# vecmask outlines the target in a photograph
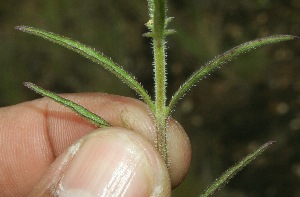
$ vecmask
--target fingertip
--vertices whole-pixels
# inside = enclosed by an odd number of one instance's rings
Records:
[[[107,129],[101,129],[86,137],[81,141],[72,146],[73,148],[67,150],[69,155],[74,155],[68,157],[66,163],[65,159],[59,159],[60,165],[54,165],[57,171],[62,170],[61,176],[56,176],[52,183],[52,194],[58,196],[81,196],[84,194],[90,196],[104,196],[108,195],[117,196],[170,196],[171,187],[167,170],[160,156],[150,143],[142,138],[138,135],[125,129],[117,128],[109,128]],[[50,186],[46,184],[47,188],[42,189],[49,190]],[[53,191],[53,185],[56,187]]]
[[[169,171],[171,182],[172,188],[174,188],[178,186],[184,179],[190,166],[191,158],[191,146],[190,141],[187,134],[186,133],[180,123],[173,119],[170,119],[167,130],[168,139],[168,148],[169,152],[168,152],[170,160],[170,166]]]

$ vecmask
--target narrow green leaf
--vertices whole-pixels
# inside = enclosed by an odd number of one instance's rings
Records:
[[[111,126],[109,123],[97,115],[93,113],[85,108],[75,103],[56,94],[52,92],[46,90],[32,83],[28,82],[24,82],[24,85],[29,88],[42,95],[48,97],[61,104],[67,107],[89,121],[95,125],[99,127],[107,127]]]
[[[15,28],[24,32],[39,36],[43,38],[65,47],[76,52],[90,60],[102,66],[106,69],[114,74],[118,77],[137,93],[151,109],[152,111],[156,111],[154,105],[149,95],[139,82],[137,82],[135,78],[121,67],[105,56],[94,49],[88,46],[82,44],[78,42],[62,36],[49,32],[31,27],[23,26],[18,26]]]
[[[174,107],[180,98],[182,98],[186,92],[200,80],[209,73],[223,64],[231,60],[241,54],[244,53],[251,51],[251,50],[264,45],[290,40],[298,38],[298,37],[290,35],[274,35],[276,36],[272,36],[253,40],[254,41],[247,42],[236,47],[235,47],[228,51],[218,56],[209,62],[191,75],[188,79],[177,91],[173,96],[169,104],[169,112],[167,113],[171,113],[171,111]]]
[[[229,169],[225,172],[199,197],[206,197],[211,196],[216,192],[221,189],[224,185],[228,183],[230,179],[234,177],[237,173],[252,161],[263,152],[271,145],[275,143],[275,141],[271,141],[266,143],[250,154],[243,159],[238,163]]]

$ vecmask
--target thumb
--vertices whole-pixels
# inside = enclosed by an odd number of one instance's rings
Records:
[[[32,191],[29,196],[48,196],[71,197],[81,196],[85,197],[100,196],[131,196],[143,197],[150,196],[171,196],[171,189],[169,177],[167,169],[159,154],[151,143],[131,131],[121,128],[106,128],[100,129],[78,141],[57,158]]]

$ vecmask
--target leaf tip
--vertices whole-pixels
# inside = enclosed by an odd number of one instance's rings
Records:
[[[32,90],[36,91],[34,87],[35,85],[33,83],[29,82],[23,82],[23,85],[28,88]]]
[[[15,26],[15,29],[22,31],[26,31],[25,30],[27,27],[23,25],[19,25],[21,26]]]
[[[298,39],[300,38],[299,36],[291,35],[286,35],[287,38],[288,36],[291,40]]]
[[[293,36],[294,39],[300,39],[300,37],[298,36]]]
[[[33,85],[32,84],[31,82],[23,82],[23,85],[29,88]]]
[[[268,147],[276,143],[276,141],[270,141],[266,142],[266,143],[262,145],[262,149],[265,149],[270,148]]]

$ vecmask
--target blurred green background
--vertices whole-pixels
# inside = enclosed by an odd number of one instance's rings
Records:
[[[183,125],[191,139],[193,155],[191,168],[184,183],[173,192],[173,196],[197,196],[224,171],[248,153],[267,141],[276,140],[276,144],[235,177],[217,196],[241,197],[245,196],[288,197],[300,197],[300,39],[261,48],[242,56],[219,69],[192,89],[178,105],[173,116]],[[148,30],[143,24],[148,21],[146,0],[89,0],[85,1],[75,0],[31,0],[21,1],[1,1],[0,12],[0,106],[11,105],[40,97],[23,87],[22,82],[30,81],[57,93],[70,92],[97,91],[136,97],[132,91],[110,74],[89,61],[74,53],[42,39],[14,30],[14,26],[21,25],[33,26],[58,33],[92,46],[103,52],[136,76],[149,92],[153,92],[151,40],[140,36]],[[300,36],[300,0],[174,0],[169,2],[169,16],[174,16],[175,20],[170,24],[178,33],[168,38],[168,93],[169,97],[193,71],[217,55],[237,45],[255,38],[277,34],[291,34]]]

